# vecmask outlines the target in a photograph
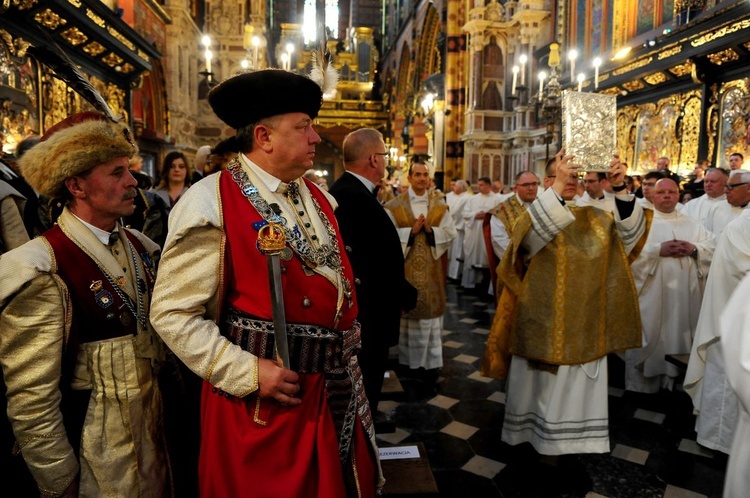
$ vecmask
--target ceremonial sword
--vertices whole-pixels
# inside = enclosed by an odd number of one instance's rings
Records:
[[[261,253],[266,255],[273,316],[274,334],[277,357],[281,359],[282,367],[290,368],[289,350],[287,332],[281,275],[280,258],[281,253],[286,247],[286,236],[282,225],[270,221],[258,231],[258,245]]]

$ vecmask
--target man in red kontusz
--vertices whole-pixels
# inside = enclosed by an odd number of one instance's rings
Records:
[[[307,77],[280,70],[263,70],[231,77],[214,88],[207,99],[218,117],[235,130],[241,151],[220,174],[209,176],[189,189],[170,215],[170,228],[156,285],[152,319],[156,330],[186,365],[205,380],[202,394],[199,485],[201,496],[316,497],[374,496],[383,482],[376,454],[372,421],[356,356],[360,342],[352,272],[333,212],[337,202],[302,176],[312,165],[319,136],[312,127],[322,102],[322,89]],[[283,365],[277,359],[270,277],[266,257],[258,248],[259,231],[271,222],[282,224],[287,244],[281,255],[281,276],[291,364]]]

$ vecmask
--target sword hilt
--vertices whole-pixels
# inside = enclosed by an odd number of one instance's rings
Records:
[[[268,221],[270,222],[259,229],[258,236],[258,245],[260,252],[266,255],[271,255],[280,253],[286,246],[286,234],[281,224]]]

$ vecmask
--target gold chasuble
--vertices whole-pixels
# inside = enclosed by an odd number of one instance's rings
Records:
[[[444,257],[435,259],[425,233],[420,231],[413,239],[413,243],[405,259],[405,277],[418,291],[417,306],[403,317],[409,319],[424,319],[440,317],[444,314],[446,299],[445,284],[446,286]],[[399,228],[412,227],[416,220],[412,210],[408,191],[383,206],[392,213]],[[428,197],[428,212],[425,220],[432,226],[438,227],[448,208],[441,193],[430,190]]]
[[[614,219],[610,213],[595,208],[570,206],[570,211],[576,219],[526,263],[522,241],[533,225],[528,211],[518,218],[511,236],[511,243],[498,269],[498,278],[504,285],[488,341],[482,366],[482,375],[497,378],[506,378],[512,354],[550,366],[583,364],[617,351],[640,347],[642,341],[637,294],[629,267],[628,257],[618,236]]]
[[[517,196],[514,194],[509,198],[488,212],[496,217],[502,222],[508,236],[511,237],[516,222],[526,210],[525,206],[518,202]],[[501,278],[496,278],[493,274],[495,289],[495,296],[502,295],[503,284]],[[499,275],[499,270],[500,264],[494,272]]]
[[[509,237],[512,235],[514,226],[517,220],[526,210],[524,206],[518,202],[517,196],[514,194],[508,199],[489,211],[489,213],[497,217],[503,224]]]

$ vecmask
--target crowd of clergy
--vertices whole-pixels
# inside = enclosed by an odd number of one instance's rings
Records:
[[[693,400],[698,444],[731,455],[725,496],[741,496],[746,487],[742,476],[750,457],[742,442],[747,440],[749,416],[747,342],[742,334],[750,329],[746,318],[750,279],[739,285],[750,270],[750,172],[742,167],[744,157],[737,152],[729,157],[730,169],[711,167],[704,161],[697,164],[694,173],[683,179],[670,171],[668,158],[659,159],[656,170],[635,179],[625,177],[625,184],[642,212],[645,228],[642,240],[631,250],[625,237],[620,236],[630,256],[630,274],[637,296],[639,315],[630,319],[639,322],[642,335],[640,346],[614,352],[625,362],[625,389],[645,394],[674,389],[679,375],[685,374],[684,389]],[[553,184],[557,172],[549,163],[544,179],[527,170],[516,175],[512,193],[493,193],[490,178],[480,178],[474,195],[463,180],[455,179],[446,198],[458,233],[449,251],[448,277],[464,288],[487,292],[500,300],[492,334],[508,305],[501,296],[503,282],[509,281],[505,272],[521,259],[514,245],[514,230],[518,231],[519,215],[541,201],[542,193]],[[608,451],[608,439],[605,445],[583,443],[588,439],[606,439],[607,412],[593,412],[606,427],[581,426],[581,438],[566,436],[569,440],[556,445],[550,442],[555,436],[538,428],[551,420],[573,424],[570,419],[550,412],[569,410],[564,401],[557,407],[549,386],[540,389],[539,384],[524,384],[536,396],[549,399],[532,403],[544,404],[523,412],[526,420],[513,420],[511,394],[515,382],[514,367],[496,376],[490,343],[483,364],[483,374],[507,380],[508,403],[502,439],[511,444],[529,441],[540,454],[557,454]],[[561,203],[568,201],[574,216],[582,208],[592,207],[612,214],[618,223],[626,218],[615,203],[623,188],[613,189],[610,175],[604,172],[579,172],[578,191],[572,200],[557,196]],[[587,314],[608,314],[604,302],[585,302]],[[531,213],[532,224],[540,231],[545,229],[542,216]],[[598,369],[584,372],[591,378],[600,375]],[[509,263],[497,266],[497,281],[494,268],[505,256]],[[582,279],[595,275],[589,271],[580,273]],[[532,272],[527,256],[525,271]],[[598,271],[606,274],[608,267],[603,265]]]

